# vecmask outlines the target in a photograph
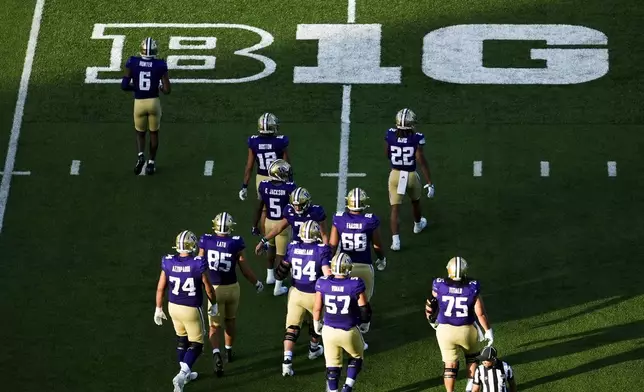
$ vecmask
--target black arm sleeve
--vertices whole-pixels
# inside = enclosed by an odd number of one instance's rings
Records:
[[[283,280],[288,276],[291,266],[291,264],[283,260],[278,266],[275,272],[275,276],[277,280]]]
[[[363,323],[369,323],[371,320],[372,315],[372,311],[371,307],[369,303],[367,303],[367,304],[363,306],[359,306],[360,314],[360,322]]]

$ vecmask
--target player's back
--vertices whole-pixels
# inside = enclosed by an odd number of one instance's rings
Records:
[[[438,301],[439,311],[437,322],[441,324],[447,324],[456,326],[469,325],[474,323],[476,316],[474,309],[474,305],[479,294],[480,288],[478,281],[468,279],[458,282],[447,279],[439,278],[434,280],[432,290],[436,292]]]
[[[159,85],[163,76],[168,70],[166,62],[164,60],[152,58],[146,59],[136,56],[132,56],[127,61],[126,66],[131,72],[134,90],[134,97],[137,99],[146,99],[159,97]]]
[[[202,275],[206,270],[206,263],[204,259],[200,257],[190,256],[168,255],[162,259],[162,270],[165,271],[168,282],[168,298],[169,302],[180,305],[199,307],[202,305],[203,296],[202,283]]]
[[[294,182],[283,182],[267,180],[263,180],[259,186],[258,191],[267,209],[267,219],[274,220],[281,220],[285,209],[289,202],[289,195],[297,188]]]
[[[289,244],[285,260],[291,263],[291,274],[293,286],[302,292],[309,293],[315,293],[315,286],[318,279],[323,276],[322,269],[323,264],[329,266],[332,255],[331,248],[327,245],[312,243],[306,243],[294,241]]]
[[[423,133],[413,132],[405,132],[399,136],[399,130],[392,128],[387,131],[385,138],[388,145],[388,155],[390,160],[390,164],[392,169],[407,171],[416,171],[416,161],[415,154],[420,145],[425,145],[425,139]]]
[[[248,138],[248,147],[252,150],[255,155],[255,159],[257,166],[257,174],[265,176],[268,176],[268,169],[272,162],[278,159],[282,159],[284,152],[288,146],[289,140],[287,136],[283,135],[253,135]]]
[[[322,206],[315,204],[310,205],[304,213],[298,214],[295,209],[290,203],[285,208],[283,216],[288,222],[292,228],[292,239],[295,241],[300,241],[299,232],[300,227],[308,220],[319,222],[326,220],[326,214]]]
[[[239,260],[239,253],[245,248],[245,244],[243,240],[240,236],[222,236],[210,234],[205,234],[200,238],[199,247],[204,250],[204,254],[208,263],[209,275],[212,285],[227,285],[237,283],[236,267]]]
[[[324,324],[333,328],[347,330],[355,327],[360,324],[360,317],[358,301],[359,294],[365,291],[365,285],[362,279],[355,277],[339,278],[332,275],[318,279],[315,290],[321,292],[323,296],[324,312]]]
[[[333,217],[333,224],[337,229],[339,237],[339,243],[341,251],[348,254],[354,263],[372,264],[372,251],[371,253],[373,233],[378,227],[380,223],[378,217],[371,213],[361,214],[352,214],[348,212],[338,213]]]

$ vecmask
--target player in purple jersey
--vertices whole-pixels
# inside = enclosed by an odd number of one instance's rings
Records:
[[[152,175],[155,171],[155,159],[159,143],[158,137],[162,112],[159,96],[159,90],[168,95],[171,91],[171,85],[168,73],[168,66],[164,60],[155,58],[158,54],[158,47],[155,40],[149,37],[143,40],[140,46],[140,56],[131,56],[126,63],[126,71],[121,83],[121,88],[126,91],[134,91],[134,120],[137,139],[137,148],[138,156],[134,171],[136,175],[140,174],[145,164],[145,156],[146,132],[150,130],[150,156],[146,166],[146,175]]]
[[[357,277],[349,277],[352,270],[352,260],[346,253],[338,253],[331,262],[332,275],[319,278],[316,284],[316,294],[313,317],[316,332],[322,335],[325,347],[324,353],[326,364],[327,391],[337,392],[343,362],[342,358],[344,350],[350,356],[345,383],[341,392],[351,392],[362,367],[364,352],[364,342],[361,334],[368,332],[372,314],[371,308],[365,292],[365,286],[363,280]],[[324,317],[323,324],[321,321],[323,305],[324,307]]]
[[[280,158],[271,164],[269,168],[269,172],[270,180],[265,180],[260,183],[259,188],[259,192],[261,197],[255,215],[252,231],[254,235],[259,235],[258,225],[262,211],[267,207],[267,217],[264,224],[264,233],[270,232],[275,226],[277,226],[282,218],[283,211],[287,204],[291,193],[295,190],[296,186],[292,181],[292,173],[290,164]],[[289,231],[283,230],[274,237],[270,239],[262,238],[261,243],[264,247],[256,247],[255,251],[258,255],[267,250],[268,252],[266,284],[275,284],[273,292],[275,296],[285,295],[289,290],[282,286],[282,280],[275,280],[274,271],[274,267],[280,263],[286,253],[286,249],[289,242]]]
[[[293,349],[300,334],[301,327],[305,318],[309,319],[309,333],[311,337],[308,358],[312,360],[322,355],[324,351],[320,342],[321,338],[314,330],[309,315],[312,316],[315,299],[315,284],[318,278],[323,276],[322,270],[323,266],[329,267],[332,254],[330,247],[321,243],[322,238],[319,224],[312,219],[300,226],[299,241],[294,241],[289,244],[285,259],[280,263],[275,273],[278,279],[285,279],[291,271],[292,285],[289,291],[286,320],[286,331],[284,341],[284,357],[282,367],[282,376],[290,376],[294,374],[292,367]]]
[[[454,257],[447,263],[448,278],[438,278],[433,281],[431,296],[426,303],[426,316],[435,329],[444,364],[444,384],[447,392],[453,392],[459,367],[458,351],[463,351],[468,369],[468,380],[466,391],[471,391],[473,387],[473,380],[476,367],[476,359],[479,349],[477,340],[487,340],[489,347],[494,341],[493,332],[488,319],[480,292],[480,286],[478,281],[466,277],[468,266],[466,260],[460,257]],[[477,322],[481,325],[485,332],[483,336],[477,330]]]
[[[326,214],[323,208],[319,205],[311,203],[311,196],[307,189],[299,187],[290,194],[289,203],[283,211],[282,218],[276,226],[272,228],[270,232],[265,233],[264,239],[269,240],[285,230],[290,226],[292,230],[292,239],[299,242],[299,231],[301,226],[308,220],[314,220],[320,225],[323,244],[328,244],[328,238],[326,232]],[[257,252],[266,245],[261,242],[257,246]]]
[[[395,251],[400,250],[399,222],[399,207],[402,203],[405,194],[410,196],[414,220],[414,233],[419,233],[427,226],[427,220],[423,217],[420,204],[421,192],[421,186],[420,177],[416,170],[417,163],[419,164],[426,183],[424,187],[429,198],[434,197],[434,186],[431,180],[429,168],[422,148],[425,144],[425,136],[421,133],[415,132],[416,116],[412,110],[406,108],[399,111],[396,116],[396,128],[389,129],[385,137],[385,151],[391,167],[388,183],[389,196],[391,208],[390,225],[392,236],[392,242],[391,249]]]
[[[216,293],[218,309],[218,313],[214,316],[209,317],[210,330],[209,337],[213,352],[213,360],[214,370],[219,378],[224,374],[223,363],[220,351],[219,336],[223,321],[226,356],[228,362],[233,362],[234,358],[232,349],[236,334],[236,315],[239,304],[240,290],[236,272],[237,266],[248,281],[255,286],[257,293],[263,291],[263,283],[256,278],[252,270],[247,264],[244,252],[245,246],[243,238],[231,235],[235,224],[233,217],[225,211],[216,215],[212,222],[214,234],[204,234],[199,241],[199,256],[206,258],[208,264],[210,280]]]
[[[193,380],[197,377],[197,373],[191,371],[193,365],[203,350],[204,336],[204,328],[202,311],[203,293],[204,288],[209,299],[214,305],[210,307],[208,314],[213,315],[217,314],[216,295],[209,279],[205,260],[198,256],[193,256],[196,250],[197,237],[192,232],[185,230],[176,237],[175,248],[178,254],[165,256],[162,260],[162,270],[160,274],[156,292],[156,307],[153,321],[160,326],[167,317],[163,310],[163,299],[167,286],[168,296],[168,309],[177,337],[177,353],[180,370],[173,380],[174,392],[182,392],[186,382]]]

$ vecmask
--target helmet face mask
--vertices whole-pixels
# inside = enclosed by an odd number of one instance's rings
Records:
[[[272,135],[277,133],[279,129],[279,119],[273,114],[268,112],[261,115],[258,120],[258,132],[263,135]]]
[[[235,223],[233,218],[230,214],[226,212],[222,212],[217,215],[212,221],[213,225],[213,233],[220,235],[230,235],[233,230],[233,226],[237,223]]]
[[[274,181],[286,182],[291,181],[292,176],[292,172],[291,165],[283,159],[277,159],[271,163],[268,169],[268,173],[271,180]]]
[[[304,214],[311,205],[311,196],[307,189],[302,187],[299,187],[293,191],[289,197],[290,201],[289,202],[293,207],[295,211],[298,215]]]
[[[175,247],[172,247],[179,253],[194,253],[197,249],[197,239],[196,235],[192,232],[188,230],[184,230],[176,236],[175,243]]]
[[[353,188],[348,194],[345,198],[346,202],[346,207],[349,211],[354,212],[359,212],[363,211],[369,207],[366,203],[369,198],[364,190],[360,188]]]
[[[405,108],[399,111],[396,115],[396,128],[403,130],[411,130],[415,129],[417,121],[416,115],[411,109]]]
[[[459,281],[466,277],[468,268],[468,264],[466,260],[461,257],[457,256],[450,259],[446,267],[448,274],[449,278],[455,281]]]
[[[299,232],[299,236],[302,242],[307,243],[317,243],[322,241],[321,230],[317,221],[309,220],[300,226]]]

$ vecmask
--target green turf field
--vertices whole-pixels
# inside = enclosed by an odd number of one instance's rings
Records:
[[[644,8],[637,0],[506,0],[464,1],[356,0],[355,23],[381,25],[381,67],[401,67],[400,84],[352,84],[348,172],[367,175],[348,178],[348,187],[361,186],[370,194],[372,210],[383,219],[383,235],[389,244],[387,187],[388,163],[382,152],[382,139],[399,108],[410,107],[418,113],[436,188],[436,199],[422,201],[430,228],[414,236],[408,204],[404,205],[400,253],[388,252],[389,268],[377,274],[372,329],[366,337],[370,346],[355,390],[401,392],[442,391],[442,365],[435,335],[423,317],[424,302],[432,277],[443,274],[446,261],[457,254],[470,261],[472,275],[480,280],[500,355],[513,366],[520,390],[569,392],[644,389],[644,309],[643,274],[644,149],[643,92],[644,39],[641,30]],[[11,182],[0,239],[1,391],[169,391],[176,370],[172,323],[153,324],[154,294],[161,256],[171,251],[176,233],[187,228],[201,234],[210,230],[210,220],[223,209],[235,216],[238,231],[252,247],[258,239],[249,235],[255,201],[236,198],[242,179],[247,137],[256,132],[255,121],[262,112],[271,111],[282,120],[281,132],[289,136],[295,177],[330,214],[336,207],[339,178],[319,176],[339,171],[343,83],[294,83],[294,67],[315,67],[319,55],[317,41],[296,39],[299,24],[347,24],[348,0],[304,1],[251,0],[126,2],[45,0],[14,169],[31,175],[5,175]],[[275,40],[257,52],[275,61],[275,72],[261,79],[243,83],[174,83],[172,95],[162,98],[164,114],[156,176],[133,176],[136,155],[132,117],[132,98],[113,83],[86,83],[86,69],[110,65],[112,39],[91,39],[96,23],[242,24],[264,30]],[[423,36],[442,27],[468,24],[564,24],[589,27],[607,36],[609,73],[595,80],[573,85],[460,84],[437,81],[422,71]],[[185,391],[324,391],[324,362],[307,360],[305,338],[299,342],[293,379],[280,376],[286,298],[274,298],[270,290],[259,295],[242,279],[242,300],[238,317],[237,361],[226,368],[226,378],[212,376],[210,355],[201,356],[195,367],[202,375]],[[140,40],[150,34],[160,42],[161,55],[216,55],[215,71],[170,70],[172,78],[242,78],[263,71],[259,61],[232,54],[259,41],[257,33],[237,29],[188,27],[106,27],[105,35],[126,35],[121,62],[137,51]],[[4,0],[0,35],[0,163],[5,160],[36,1]],[[529,59],[530,49],[547,49],[545,39],[488,41],[483,48],[483,67],[545,67],[545,61]],[[170,36],[217,36],[216,50],[169,50]],[[250,255],[253,270],[265,280],[265,262]],[[71,160],[82,161],[79,176],[70,175]],[[540,161],[550,162],[550,176],[540,177]],[[617,176],[607,176],[607,161],[617,161]],[[213,176],[202,175],[206,160],[214,160]],[[483,161],[482,177],[473,176],[473,161]],[[100,79],[120,78],[120,72],[99,72]],[[463,370],[456,390],[465,390]]]

